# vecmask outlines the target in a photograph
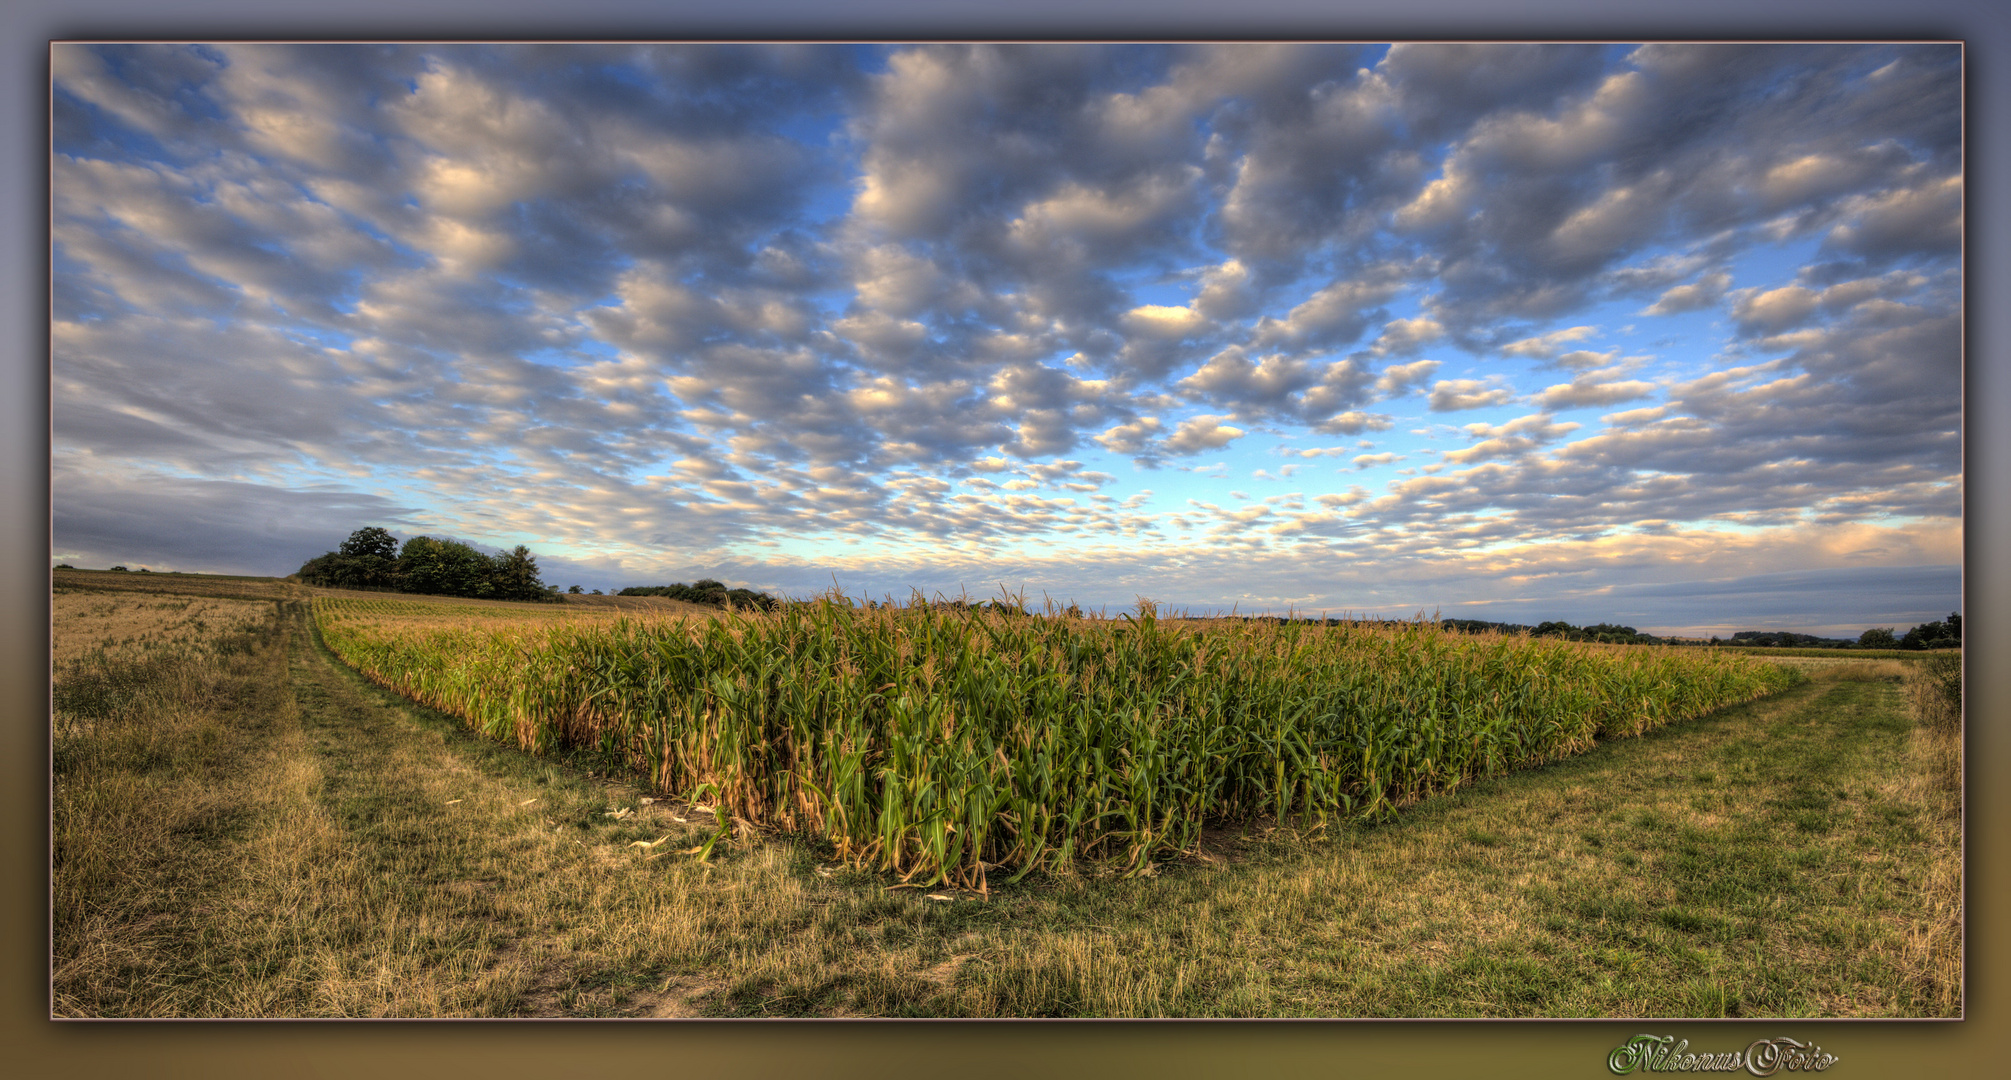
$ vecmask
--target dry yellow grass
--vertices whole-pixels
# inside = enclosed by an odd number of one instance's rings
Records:
[[[280,579],[62,569],[52,570],[52,588],[57,595],[74,591],[163,594],[258,600],[271,600],[306,597],[308,588]]]
[[[58,671],[89,654],[101,653],[107,661],[130,662],[164,650],[196,649],[227,635],[249,632],[264,625],[272,611],[271,601],[161,595],[143,598],[130,593],[63,592],[52,597],[52,662]]]

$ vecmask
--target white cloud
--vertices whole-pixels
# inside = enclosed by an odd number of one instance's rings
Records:
[[[1165,440],[1163,444],[1168,451],[1177,454],[1193,454],[1222,447],[1245,434],[1243,430],[1220,422],[1226,418],[1221,416],[1201,415],[1182,422],[1172,435]]]
[[[1428,397],[1429,408],[1433,411],[1458,411],[1505,405],[1514,399],[1513,391],[1490,380],[1441,380],[1435,383]]]
[[[1730,273],[1720,270],[1706,274],[1691,284],[1673,287],[1662,293],[1655,303],[1644,309],[1642,314],[1657,315],[1672,315],[1712,307],[1723,297],[1732,280]]]
[[[1596,335],[1598,328],[1582,325],[1553,331],[1533,337],[1521,339],[1502,346],[1500,350],[1503,355],[1540,359],[1552,359],[1564,350],[1565,345]]]

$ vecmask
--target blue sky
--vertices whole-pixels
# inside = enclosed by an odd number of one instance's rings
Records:
[[[609,588],[710,576],[782,593],[1017,590],[1119,609],[1143,595],[1175,607],[1624,622],[1665,633],[1781,627],[1838,633],[1939,618],[1957,605],[1960,536],[1961,54],[1956,46],[231,46],[54,47],[54,558],[83,565],[284,574],[364,524],[539,551],[547,582]]]

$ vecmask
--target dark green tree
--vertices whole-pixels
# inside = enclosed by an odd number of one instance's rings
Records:
[[[1946,621],[1939,620],[1918,625],[1909,630],[1899,641],[1900,648],[1911,649],[1957,648],[1961,646],[1961,618],[1959,613],[1951,613]]]
[[[1875,628],[1866,629],[1860,636],[1858,642],[1859,647],[1871,649],[1891,649],[1897,647],[1897,640],[1893,628]]]
[[[398,557],[399,543],[392,534],[380,527],[366,527],[353,532],[339,547],[339,554],[353,558],[366,557],[390,560]]]
[[[526,601],[543,600],[546,596],[546,588],[540,580],[535,558],[524,545],[519,545],[508,552],[491,557],[491,593],[495,599]]]
[[[401,549],[395,537],[380,527],[368,527],[354,531],[339,549],[310,560],[297,572],[301,581],[314,585],[344,588],[391,588],[423,594],[533,601],[557,601],[557,590],[541,582],[534,554],[521,545],[491,557],[459,541],[423,536],[410,537]]]
[[[397,586],[397,541],[386,531],[377,527],[367,527],[354,532],[336,550],[310,560],[297,572],[302,581],[313,585],[338,588],[391,588]]]
[[[464,543],[424,536],[416,536],[406,541],[398,559],[397,568],[404,590],[423,594],[486,598],[493,594],[492,563],[488,557]]]

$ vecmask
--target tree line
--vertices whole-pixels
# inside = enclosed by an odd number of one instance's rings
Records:
[[[1865,648],[1936,649],[1961,647],[1961,614],[1952,611],[1946,619],[1920,624],[1908,630],[1904,635],[1895,637],[1894,628],[1872,628],[1865,631],[1858,640],[1858,645]]]
[[[353,532],[338,549],[309,560],[294,575],[305,584],[334,588],[383,589],[424,594],[500,600],[558,602],[558,590],[541,582],[535,556],[524,546],[490,556],[458,541],[415,535],[402,545],[385,529],[369,526]]]
[[[1580,627],[1563,621],[1547,621],[1533,625],[1458,619],[1441,619],[1440,626],[1467,633],[1495,632],[1500,633],[1527,633],[1533,637],[1554,637],[1572,641],[1623,644],[1661,644],[1664,639],[1637,631],[1635,627],[1602,623]]]
[[[743,588],[730,588],[720,581],[707,578],[690,584],[678,583],[663,586],[627,587],[615,595],[624,596],[657,596],[691,603],[722,607],[751,608],[767,611],[774,609],[781,602],[767,594]]]
[[[1947,619],[1918,625],[1898,636],[1893,628],[1870,628],[1856,638],[1829,638],[1787,631],[1738,631],[1727,640],[1713,636],[1709,643],[1743,646],[1854,649],[1898,649],[1919,650],[1961,647],[1961,614],[1952,612]],[[1533,625],[1461,619],[1442,619],[1440,626],[1468,633],[1527,633],[1534,637],[1558,637],[1574,641],[1637,644],[1690,644],[1688,640],[1659,638],[1628,627],[1603,623],[1582,627],[1556,620]]]

